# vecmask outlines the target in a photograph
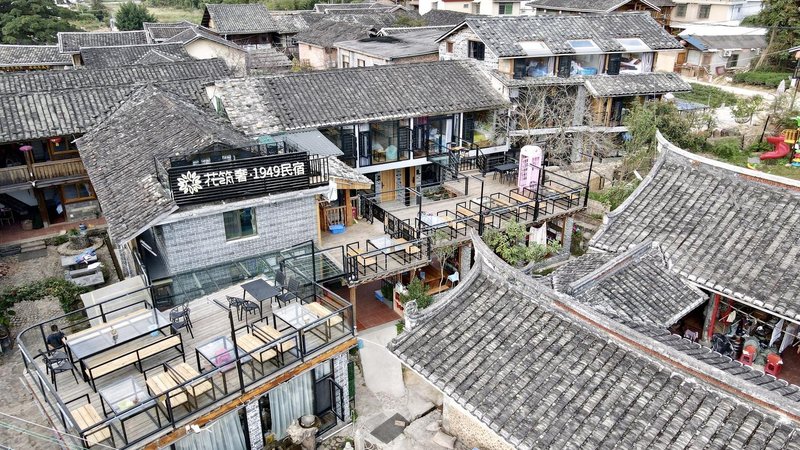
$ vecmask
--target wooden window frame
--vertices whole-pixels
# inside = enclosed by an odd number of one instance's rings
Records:
[[[96,199],[96,194],[92,185],[90,181],[78,181],[80,182],[68,183],[59,186],[61,198],[63,204],[72,204]],[[79,197],[72,199],[68,199],[65,194],[65,186],[77,185],[80,184],[85,184],[87,187],[90,195],[87,197]],[[80,192],[79,191],[76,187],[76,192]]]

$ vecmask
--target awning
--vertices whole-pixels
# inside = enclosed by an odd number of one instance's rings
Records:
[[[311,154],[326,156],[338,156],[343,155],[343,152],[319,131],[315,129],[303,131],[293,132],[272,136],[277,141],[284,141],[299,148],[300,151],[305,151]]]

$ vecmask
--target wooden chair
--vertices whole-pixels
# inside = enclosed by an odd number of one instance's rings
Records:
[[[314,302],[303,306],[320,319],[330,316],[333,312],[321,303]],[[330,328],[338,324],[342,324],[342,331],[344,331],[344,323],[342,318],[339,314],[329,317],[326,323],[326,335],[329,340],[331,336]]]
[[[253,360],[258,362],[260,364],[261,368],[260,372],[263,377],[264,374],[264,365],[268,362],[272,361],[277,367],[281,367],[278,351],[274,348],[261,349],[267,344],[264,341],[254,334],[250,333],[251,334],[244,334],[236,337],[237,345],[244,351],[249,353]]]
[[[146,381],[147,388],[153,395],[158,397],[158,403],[163,409],[165,413],[169,418],[173,423],[173,415],[172,410],[188,402],[188,396],[183,388],[175,389],[181,384],[167,371],[149,377]],[[166,401],[169,397],[169,403]]]

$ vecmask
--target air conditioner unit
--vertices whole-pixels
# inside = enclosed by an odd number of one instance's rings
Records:
[[[725,57],[730,57],[732,54],[732,50],[723,50],[722,56]]]
[[[756,55],[760,55],[760,54],[762,50],[761,48],[751,48],[750,51],[755,53]]]

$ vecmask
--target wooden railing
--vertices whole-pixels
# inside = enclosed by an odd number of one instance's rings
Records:
[[[27,182],[28,180],[27,166],[14,166],[16,167],[0,168],[0,186]]]
[[[75,176],[86,175],[86,170],[80,158],[72,158],[74,159],[69,159],[37,163],[33,163],[33,171],[35,179],[39,180]]]
[[[345,225],[345,216],[346,206],[339,207],[329,207],[324,209],[325,223],[329,226],[338,224],[341,225]]]

